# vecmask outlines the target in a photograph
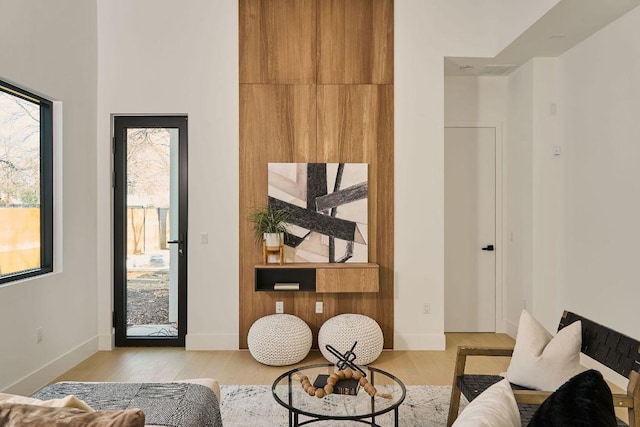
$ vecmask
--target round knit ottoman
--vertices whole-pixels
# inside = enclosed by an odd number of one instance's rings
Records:
[[[295,316],[287,314],[275,314],[260,318],[252,325],[248,333],[248,345],[250,353],[257,361],[266,365],[281,366],[294,364],[305,358],[309,352],[312,344],[312,332],[308,325],[301,319]]]
[[[318,346],[323,356],[332,363],[336,363],[339,360],[325,348],[327,344],[331,345],[337,350],[342,353],[350,350],[354,342],[358,342],[353,352],[356,356],[354,363],[358,365],[366,365],[376,360],[382,352],[383,346],[383,336],[382,331],[376,321],[366,316],[358,314],[343,314],[334,317],[326,321],[320,329],[318,336]]]

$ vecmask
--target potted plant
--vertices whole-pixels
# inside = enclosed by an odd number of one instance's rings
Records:
[[[281,246],[284,241],[284,235],[287,231],[286,222],[289,217],[289,213],[285,210],[279,210],[268,204],[266,205],[254,207],[248,215],[248,220],[254,224],[254,236],[259,244],[264,238],[267,248],[276,248]]]

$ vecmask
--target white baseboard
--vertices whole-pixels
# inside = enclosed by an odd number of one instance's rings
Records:
[[[446,338],[445,334],[396,334],[394,337],[394,350],[445,350],[446,346]]]
[[[78,364],[98,351],[98,337],[93,337],[43,366],[10,385],[3,391],[7,393],[23,395],[28,396],[49,383],[57,377]]]
[[[238,350],[239,346],[239,336],[236,334],[187,334],[185,338],[185,350]]]
[[[515,339],[517,334],[518,326],[517,324],[508,320],[505,320],[505,324],[506,328],[505,332],[510,336]]]
[[[101,351],[109,351],[113,350],[114,346],[114,334],[100,334],[102,335],[98,335],[98,350]]]

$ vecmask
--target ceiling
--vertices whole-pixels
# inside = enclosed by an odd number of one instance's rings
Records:
[[[617,0],[613,1],[595,0],[561,0],[535,23],[517,38],[494,58],[476,58],[446,57],[444,63],[444,75],[452,76],[508,75],[510,72],[534,57],[557,57],[569,49],[634,8],[640,5],[640,0]]]

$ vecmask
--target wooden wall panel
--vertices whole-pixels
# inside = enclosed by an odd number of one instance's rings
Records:
[[[274,83],[311,84],[316,82],[316,0],[239,0],[240,54],[240,83]]]
[[[325,304],[336,307],[337,312],[354,312],[368,315],[378,321],[382,328],[385,339],[385,348],[393,348],[393,229],[394,225],[393,210],[393,161],[393,98],[393,85],[318,85],[317,96],[317,162],[365,162],[369,164],[369,262],[380,264],[380,283],[379,293],[375,295],[353,295],[349,298],[342,295],[325,295]]]
[[[383,331],[394,331],[394,325],[394,190],[394,86],[377,87],[384,92],[384,96],[378,111],[378,133],[376,173],[376,180],[378,185],[375,217],[378,222],[376,240],[376,258],[379,265],[380,294],[377,300],[377,311],[382,314],[379,320]],[[393,348],[393,335],[389,334],[385,336],[385,348]]]
[[[369,164],[369,262],[379,263],[377,244],[379,240],[377,234],[381,228],[386,228],[386,224],[379,223],[377,207],[380,191],[384,191],[384,196],[393,199],[392,186],[393,176],[393,85],[318,85],[317,97],[318,101],[318,118],[317,157],[319,162],[364,162]],[[387,174],[382,175],[378,172],[381,166]]]
[[[245,218],[251,207],[267,203],[267,163],[272,162],[311,162],[315,160],[316,131],[315,104],[315,85],[258,85],[240,84],[240,157],[239,168],[240,186],[239,257],[240,269],[239,298],[240,320],[240,348],[246,348],[246,338],[249,327],[257,318],[274,313],[275,301],[284,301],[287,312],[297,311],[302,312],[307,311],[314,312],[315,302],[312,297],[304,297],[302,292],[294,298],[291,292],[262,292],[258,293],[254,291],[254,265],[261,260],[261,247],[254,241],[252,226]]]
[[[247,333],[252,323],[260,317],[275,313],[275,301],[284,301],[284,311],[302,318],[312,329],[315,347],[319,328],[328,319],[341,313],[360,313],[370,316],[381,325],[385,339],[384,348],[393,348],[393,17],[393,0],[239,0],[240,24],[240,259],[239,302],[240,306],[239,347],[247,349]],[[364,162],[369,164],[369,261],[379,264],[379,293],[254,292],[254,267],[261,259],[260,249],[253,239],[251,225],[245,218],[249,207],[267,202],[267,162]],[[315,301],[324,301],[324,314],[315,314]],[[333,83],[337,85],[315,85],[319,83]]]
[[[267,162],[311,162],[315,160],[316,135],[316,100],[315,85],[256,85],[242,84],[240,88],[240,147],[241,163],[246,163],[253,168],[260,167],[260,177],[254,176],[259,173],[254,169],[247,170],[248,176],[241,175],[241,184],[244,177],[247,181],[247,186],[260,195],[259,203],[265,204],[267,194]],[[260,182],[254,181],[260,178]]]
[[[393,0],[318,0],[318,84],[393,84],[393,18]]]

